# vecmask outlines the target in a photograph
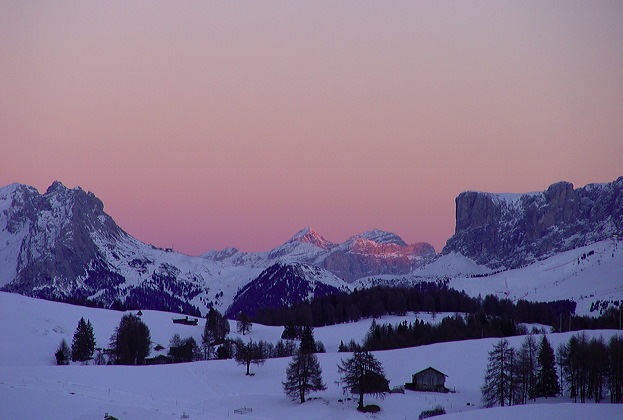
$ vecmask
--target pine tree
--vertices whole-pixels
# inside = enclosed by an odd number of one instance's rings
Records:
[[[207,316],[203,335],[202,336],[202,343],[205,345],[209,345],[214,346],[223,343],[230,331],[229,321],[217,310],[211,307]]]
[[[504,339],[497,342],[489,353],[488,363],[485,375],[485,382],[481,388],[482,398],[485,407],[492,407],[497,405],[504,406],[512,402],[512,397],[513,393],[511,375],[511,354],[508,341]]]
[[[385,377],[383,369],[380,363],[370,352],[364,351],[356,351],[351,358],[342,361],[338,368],[341,378],[337,383],[342,384],[343,391],[359,395],[358,408],[361,411],[364,407],[364,394],[384,395],[382,394],[389,391],[389,383]]]
[[[294,356],[286,371],[287,380],[282,383],[285,393],[294,400],[298,398],[304,404],[306,395],[311,392],[325,390],[326,386],[322,381],[322,371],[316,355],[311,353],[300,352],[298,355]]]
[[[248,332],[250,332],[252,328],[252,323],[249,317],[244,312],[240,312],[238,315],[237,320],[237,329],[238,333],[240,333],[244,335]]]
[[[151,343],[150,331],[146,324],[144,324],[140,318],[132,314],[127,314],[122,317],[119,325],[115,330],[111,338],[110,346],[112,350],[117,364],[130,365],[136,365],[143,364],[146,357],[149,355]]]
[[[304,326],[301,336],[301,340],[299,348],[299,353],[316,353],[316,344],[314,340],[313,328],[309,326]]]
[[[57,365],[64,365],[69,364],[71,353],[70,349],[66,340],[63,338],[60,343],[55,354]]]
[[[537,359],[537,346],[533,335],[529,334],[523,341],[517,355],[517,371],[519,378],[518,382],[519,394],[519,398],[518,402],[525,404],[527,400],[535,398],[536,394]]]
[[[556,372],[554,352],[546,336],[543,334],[539,347],[537,359],[538,361],[538,368],[536,388],[536,395],[539,397],[555,397],[560,393],[560,389],[558,381],[558,377]]]
[[[89,320],[85,322],[84,318],[81,318],[74,334],[72,342],[72,360],[84,362],[92,358],[95,348],[95,338],[92,325]]]
[[[623,403],[623,336],[612,336],[608,344],[609,361],[608,386],[610,393],[610,399],[611,403]]]

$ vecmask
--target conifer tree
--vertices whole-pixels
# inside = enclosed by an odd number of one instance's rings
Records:
[[[358,406],[358,410],[364,409],[364,394],[384,395],[382,394],[389,391],[389,383],[385,377],[383,369],[380,363],[370,352],[364,351],[356,351],[351,358],[342,361],[338,368],[341,378],[337,383],[342,384],[343,391],[359,395]]]
[[[485,382],[481,388],[482,398],[485,407],[492,407],[497,405],[504,406],[512,401],[511,382],[511,361],[509,343],[504,339],[497,342],[489,353],[488,363],[485,375]]]
[[[69,363],[71,352],[66,340],[63,338],[60,343],[55,354],[57,365],[65,365]]]
[[[240,333],[244,335],[248,332],[250,332],[252,327],[252,323],[250,319],[246,313],[242,312],[241,311],[238,315],[237,320],[237,329],[238,333]]]
[[[72,342],[72,360],[84,362],[92,358],[95,348],[95,338],[92,325],[89,320],[85,322],[84,318],[81,318],[74,334]]]
[[[119,325],[111,337],[110,345],[114,355],[116,364],[135,365],[143,364],[145,359],[149,355],[151,344],[151,338],[149,328],[144,324],[140,318],[132,314],[127,314],[122,317]]]
[[[216,345],[223,343],[230,330],[229,322],[219,311],[212,307],[211,307],[206,318],[206,322],[203,335],[202,336],[202,341],[207,344]]]
[[[529,334],[523,341],[517,355],[517,368],[519,379],[518,383],[519,391],[519,398],[518,402],[525,404],[527,400],[535,398],[536,394],[537,360],[537,346],[533,335]]]
[[[299,353],[316,353],[316,344],[314,338],[313,332],[313,328],[309,326],[304,326],[301,336],[301,340],[299,348]]]
[[[536,393],[538,397],[555,397],[560,393],[560,389],[558,381],[558,376],[556,372],[554,351],[545,335],[543,335],[539,347],[537,359],[538,361],[538,368],[536,388]]]
[[[306,395],[311,392],[325,390],[326,386],[322,381],[322,371],[316,355],[313,353],[305,352],[300,349],[298,355],[294,356],[286,371],[287,380],[282,383],[285,393],[294,400],[298,398],[304,404]]]

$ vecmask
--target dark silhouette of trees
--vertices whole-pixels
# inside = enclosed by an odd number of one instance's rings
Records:
[[[537,359],[537,345],[533,335],[531,334],[526,336],[517,353],[517,365],[516,369],[518,377],[518,383],[519,391],[517,403],[523,404],[527,403],[528,399],[532,399],[536,398]]]
[[[69,362],[71,355],[70,349],[66,340],[63,338],[60,343],[55,354],[57,365],[65,365],[69,364]]]
[[[481,387],[482,401],[485,407],[503,406],[512,404],[514,391],[512,377],[512,363],[513,353],[507,340],[504,339],[497,342],[489,353],[487,366],[485,374],[484,385]]]
[[[206,322],[202,338],[204,342],[208,342],[213,345],[219,345],[225,340],[230,331],[229,321],[217,310],[211,307],[206,318]]]
[[[139,317],[132,314],[127,314],[122,317],[119,325],[115,330],[111,338],[110,346],[116,363],[126,365],[137,365],[144,364],[145,358],[149,355],[151,343],[150,331],[146,324],[145,325]]]
[[[337,367],[341,377],[337,384],[341,384],[344,392],[349,392],[359,396],[358,405],[358,410],[364,410],[364,394],[382,395],[386,392],[389,392],[389,383],[385,377],[383,369],[380,362],[368,351],[354,352],[352,357],[342,361]]]
[[[86,361],[91,357],[94,350],[95,342],[92,325],[91,325],[90,321],[86,322],[83,317],[81,318],[74,333],[72,343],[72,361]]]
[[[266,359],[262,346],[260,343],[255,343],[251,340],[246,344],[240,339],[235,341],[236,346],[235,357],[236,362],[240,365],[246,365],[246,375],[251,375],[250,370],[250,365],[253,364],[260,365],[265,363]]]
[[[183,339],[182,340],[177,332],[172,338],[170,343],[169,354],[172,358],[174,363],[182,363],[189,362],[200,359],[202,355],[198,345],[193,337],[188,337]]]
[[[311,341],[311,348],[308,340],[305,345],[302,339],[299,349],[299,353],[295,355],[286,370],[286,381],[282,383],[285,393],[294,400],[299,399],[300,403],[304,403],[306,395],[313,391],[315,392],[327,389],[322,380],[322,371],[316,355],[313,353],[314,347],[313,335]]]
[[[230,331],[229,321],[217,310],[211,307],[206,318],[206,322],[202,336],[201,344],[203,351],[203,358],[207,360],[214,357],[215,347],[225,342],[226,338]]]
[[[85,322],[84,318],[81,318],[73,336],[71,353],[73,361],[78,361],[83,362],[91,359],[94,352],[96,343],[92,325],[89,320]]]
[[[242,312],[241,311],[238,315],[237,320],[237,329],[238,333],[240,333],[244,335],[248,332],[250,332],[252,328],[252,324],[251,320],[246,313]]]
[[[536,387],[536,397],[555,397],[560,393],[560,389],[558,381],[558,376],[556,372],[555,359],[554,352],[546,336],[543,335],[540,343],[537,357],[538,363],[538,369]]]

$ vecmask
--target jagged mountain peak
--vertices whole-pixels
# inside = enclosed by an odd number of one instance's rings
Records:
[[[295,242],[308,243],[324,249],[329,249],[333,244],[329,241],[328,241],[321,235],[311,227],[306,227],[295,234],[288,242],[289,243]]]
[[[395,244],[401,246],[407,246],[407,244],[401,237],[394,233],[385,231],[378,229],[373,229],[368,231],[358,234],[350,238],[349,241],[360,239],[364,239],[369,240],[375,242],[379,244]]]

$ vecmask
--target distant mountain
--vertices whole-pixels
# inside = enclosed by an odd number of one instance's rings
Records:
[[[234,317],[241,311],[253,316],[259,308],[277,308],[283,306],[287,306],[307,300],[341,291],[348,291],[349,289],[341,279],[322,269],[308,264],[298,263],[290,264],[276,263],[262,271],[258,277],[243,287],[235,296],[232,304],[227,311],[226,316]]]
[[[201,256],[210,260],[227,262],[234,265],[265,268],[277,262],[288,263],[307,263],[327,270],[347,282],[351,282],[359,278],[383,274],[405,274],[431,260],[435,255],[435,250],[431,245],[424,242],[408,245],[396,234],[376,229],[356,235],[339,244],[330,242],[312,228],[306,228],[296,233],[290,240],[269,252],[244,253],[232,248],[219,251],[209,251]]]
[[[623,233],[623,176],[608,184],[590,184],[576,190],[570,182],[555,183],[543,192],[520,194],[497,194],[470,191],[461,193],[456,199],[456,224],[455,233],[447,242],[441,254],[459,253],[491,268],[516,268],[567,250],[573,249]]]
[[[137,307],[195,314],[206,311],[210,305],[225,306],[229,304],[237,288],[254,278],[261,270],[235,267],[197,257],[190,257],[142,243],[125,232],[103,211],[103,204],[93,193],[84,191],[80,188],[68,189],[59,182],[55,182],[41,195],[35,188],[19,184],[13,184],[0,189],[0,290],[19,293],[34,297],[107,307]]]
[[[0,189],[0,290],[41,298],[109,308],[136,308],[161,310],[199,315],[206,313],[209,307],[214,306],[225,312],[239,290],[260,275],[265,268],[258,264],[235,265],[230,262],[248,256],[233,248],[214,253],[211,258],[192,257],[143,243],[124,232],[104,210],[104,205],[93,193],[84,191],[80,188],[69,189],[59,182],[54,182],[43,195],[31,186],[13,184]],[[313,291],[329,291],[347,287],[343,281],[320,268],[301,265],[293,265],[297,280],[291,291],[282,291],[288,303],[293,303],[299,292],[306,297]],[[310,229],[302,231],[285,244],[270,253],[270,259],[288,256],[292,262],[313,260],[314,256],[333,246]],[[288,285],[290,268],[284,267],[271,277],[273,291],[279,288],[279,274],[284,274],[284,285]],[[260,276],[254,284],[265,284],[266,279]]]

